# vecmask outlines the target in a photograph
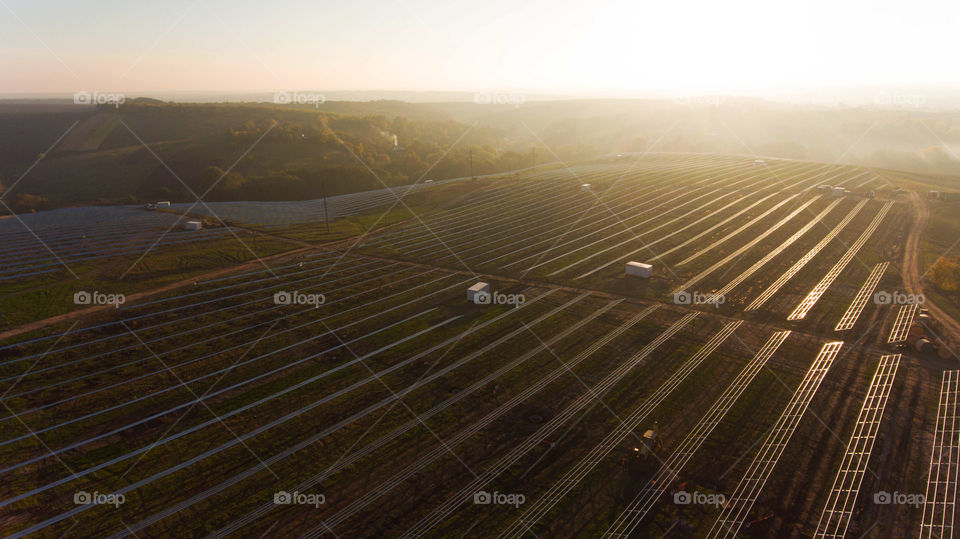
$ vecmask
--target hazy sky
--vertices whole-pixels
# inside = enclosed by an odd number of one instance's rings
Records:
[[[519,90],[552,93],[603,91],[716,91],[801,85],[960,84],[956,58],[960,3],[956,0],[916,1],[805,0],[800,2],[734,0],[541,2],[484,0],[314,1],[275,0],[264,2],[205,0],[123,1],[119,0],[0,0],[0,93],[100,91],[197,90],[203,91],[318,90]]]

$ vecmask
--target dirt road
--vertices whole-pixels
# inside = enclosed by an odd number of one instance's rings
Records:
[[[201,282],[258,268],[269,262],[293,257],[315,248],[312,245],[270,256],[252,260],[245,263],[214,271],[178,281],[156,288],[141,292],[126,295],[126,302],[131,303],[178,289],[192,286],[194,282]],[[113,310],[115,307],[111,305],[99,305],[81,309],[35,321],[4,331],[0,333],[0,342],[13,337],[64,322],[78,319]]]
[[[916,217],[907,239],[907,243],[904,250],[904,260],[902,266],[902,270],[906,291],[911,294],[923,294],[923,274],[920,269],[919,264],[921,237],[926,228],[929,218],[929,209],[920,195],[916,192],[910,192],[910,200]],[[928,299],[923,306],[930,311],[931,316],[939,322],[943,328],[941,337],[956,355],[960,355],[958,348],[960,341],[960,324],[947,313]]]

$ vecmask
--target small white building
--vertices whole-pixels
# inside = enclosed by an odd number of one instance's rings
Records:
[[[481,294],[490,294],[490,284],[483,282],[479,282],[475,284],[468,288],[467,293],[467,297],[468,301],[475,302],[478,295]]]
[[[201,221],[197,221],[188,221],[185,223],[183,228],[186,230],[202,230],[203,226]]]
[[[831,191],[832,197],[842,197],[845,193],[845,189],[842,187],[833,187]]]
[[[939,198],[940,196],[940,192],[936,190],[931,190],[929,193],[930,198]]]
[[[591,184],[587,183],[583,184],[582,184],[580,188],[582,192],[587,192],[591,190],[592,188]]]
[[[634,276],[644,278],[648,278],[652,276],[653,266],[649,264],[631,261],[626,264],[626,276]]]

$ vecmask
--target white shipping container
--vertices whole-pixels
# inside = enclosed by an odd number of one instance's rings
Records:
[[[187,221],[184,225],[184,229],[187,230],[201,230],[202,228],[202,223],[199,221]]]
[[[653,269],[653,265],[637,262],[631,262],[626,263],[626,276],[635,276],[643,278],[647,278],[651,277]]]
[[[476,298],[478,294],[490,294],[490,284],[483,282],[479,282],[468,288],[467,294],[467,299],[472,302],[476,302]]]

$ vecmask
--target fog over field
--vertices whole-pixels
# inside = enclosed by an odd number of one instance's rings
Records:
[[[247,537],[511,537],[580,538],[955,537],[960,442],[960,71],[954,68],[960,4],[944,0],[679,3],[433,0],[310,2],[0,0],[0,538]]]

